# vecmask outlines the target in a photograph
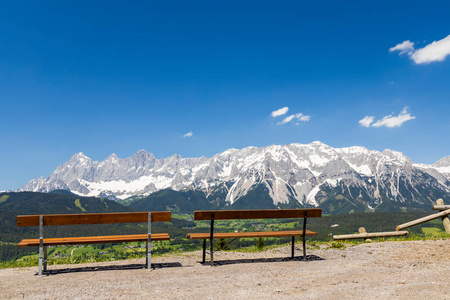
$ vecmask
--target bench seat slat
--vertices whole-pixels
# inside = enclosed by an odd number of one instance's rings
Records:
[[[131,242],[140,241],[146,241],[148,237],[148,234],[139,234],[135,235],[126,235],[104,236],[77,237],[63,238],[48,238],[43,240],[44,247],[45,246],[68,245],[81,244],[113,243]],[[18,247],[39,246],[39,239],[23,239],[18,245]],[[170,240],[169,234],[165,233],[161,233],[157,234],[151,234],[151,240],[154,241]]]
[[[261,238],[270,237],[295,236],[303,236],[303,231],[276,231],[272,232],[243,232],[221,233],[214,233],[213,237],[214,239],[237,238],[252,238],[263,237]],[[185,238],[196,239],[210,239],[210,233],[189,233]],[[317,233],[306,229],[306,235],[317,235]]]

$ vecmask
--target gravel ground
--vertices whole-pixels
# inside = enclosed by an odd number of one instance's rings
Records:
[[[316,299],[450,299],[450,239],[434,241],[417,241],[369,243],[348,247],[344,250],[328,249],[326,245],[318,249],[308,249],[309,261],[303,262],[298,256],[295,260],[285,259],[290,253],[290,246],[255,253],[233,252],[215,252],[216,266],[201,265],[201,251],[152,258],[156,269],[149,272],[143,268],[144,259],[90,264],[50,266],[51,274],[40,278],[36,275],[37,267],[9,269],[0,270],[0,299],[114,299],[118,298],[135,299],[289,299],[297,298]]]

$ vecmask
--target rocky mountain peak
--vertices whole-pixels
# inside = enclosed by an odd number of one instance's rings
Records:
[[[385,149],[382,153],[382,154],[387,162],[392,163],[403,165],[404,164],[412,164],[412,163],[411,159],[406,156],[401,152],[396,151],[388,149]]]
[[[449,180],[450,182],[450,156],[447,156],[439,160],[435,163],[430,166],[435,169],[445,176],[447,180]]]
[[[81,162],[88,161],[92,160],[83,153],[84,152],[80,152],[75,154],[68,160],[71,161]]]
[[[450,167],[450,156],[447,156],[439,160],[433,164],[431,165],[434,167]]]
[[[119,157],[114,153],[113,153],[107,157],[106,160],[106,161],[115,162],[119,160]]]

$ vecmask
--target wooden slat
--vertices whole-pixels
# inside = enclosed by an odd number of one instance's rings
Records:
[[[384,237],[403,236],[408,235],[409,231],[395,231],[393,232],[386,232],[366,233],[353,234],[341,235],[334,235],[333,238],[335,240],[356,239],[362,239],[380,237]]]
[[[433,210],[446,210],[450,209],[450,205],[434,205],[432,206]]]
[[[321,217],[322,209],[313,208],[315,209],[280,209],[256,210],[226,210],[214,211],[214,219],[217,220],[240,219],[256,219],[297,218],[303,218],[305,215],[305,211],[307,210],[307,217]],[[210,220],[212,211],[194,211],[194,220]]]
[[[396,231],[410,227],[416,225],[424,223],[437,218],[443,217],[447,215],[450,215],[450,209],[442,211],[441,212],[418,219],[412,221],[407,223],[402,224],[397,226]]]
[[[129,235],[107,236],[76,237],[64,238],[50,238],[43,241],[44,246],[66,245],[87,244],[110,243],[132,242],[141,241],[147,241],[148,235],[146,234],[139,234],[135,235]],[[39,246],[39,239],[23,239],[18,245],[18,247]],[[151,240],[153,241],[170,240],[169,234],[165,233],[161,233],[159,234],[151,234]]]
[[[303,236],[303,231],[275,231],[273,232],[241,232],[233,233],[214,233],[213,239],[237,238],[256,238],[260,237],[264,238],[269,237],[295,236]],[[210,239],[210,233],[189,233],[185,238],[196,239]],[[306,235],[317,235],[317,233],[312,231],[306,230]]]
[[[69,225],[92,224],[126,223],[144,222],[148,222],[148,212],[125,212],[123,213],[103,213],[81,214],[66,214],[44,215],[44,226],[55,225]],[[17,218],[17,226],[39,226],[39,215],[19,215]],[[152,222],[156,222],[171,221],[171,212],[165,211],[167,212],[152,212]]]

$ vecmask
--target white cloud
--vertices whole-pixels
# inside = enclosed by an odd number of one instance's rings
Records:
[[[370,127],[372,123],[373,123],[375,118],[372,116],[367,116],[365,117],[359,121],[360,124],[365,127]]]
[[[278,123],[278,125],[285,124],[291,122],[294,117],[294,115],[291,115],[287,117]]]
[[[193,132],[191,131],[183,135],[184,138],[188,138],[193,136]]]
[[[287,113],[289,109],[288,107],[284,107],[279,109],[275,111],[274,111],[271,113],[272,117],[275,117],[283,115]]]
[[[367,116],[359,121],[360,124],[365,127],[389,127],[387,128],[399,127],[403,125],[407,121],[415,119],[417,117],[411,115],[409,112],[409,108],[405,107],[399,114],[400,115],[395,116],[392,114],[386,116],[379,120],[375,121],[375,118],[372,116]]]
[[[288,123],[292,122],[290,121],[295,121],[297,122],[296,125],[299,125],[299,122],[307,122],[310,120],[310,116],[304,115],[301,113],[296,113],[298,114],[294,114],[287,117],[281,121],[276,124],[278,125],[282,125]]]
[[[414,43],[408,40],[394,46],[389,49],[390,52],[396,51],[400,51],[400,55],[401,54],[407,53],[411,59],[417,64],[427,64],[433,62],[439,61],[444,61],[447,56],[450,55],[450,35],[438,41],[434,41],[422,48],[416,49],[414,47]]]
[[[414,43],[408,40],[407,40],[389,49],[389,52],[400,51],[400,54],[409,53],[407,52],[414,51]]]
[[[417,64],[425,64],[430,63],[436,61],[444,61],[447,56],[450,55],[450,34],[447,37],[438,41],[434,41],[423,48],[417,50],[411,55],[411,59]]]

